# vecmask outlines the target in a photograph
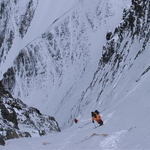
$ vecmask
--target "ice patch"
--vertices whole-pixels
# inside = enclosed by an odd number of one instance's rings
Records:
[[[123,138],[127,131],[125,130],[123,130],[119,132],[116,132],[107,137],[107,138],[100,143],[99,147],[102,149],[108,150],[111,149],[117,149],[117,145],[119,141]]]

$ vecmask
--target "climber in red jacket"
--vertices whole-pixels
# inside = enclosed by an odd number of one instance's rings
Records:
[[[74,122],[77,123],[78,123],[78,121],[75,117]]]

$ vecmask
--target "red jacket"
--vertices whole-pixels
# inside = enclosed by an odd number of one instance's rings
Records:
[[[79,121],[75,118],[74,121],[76,123]]]

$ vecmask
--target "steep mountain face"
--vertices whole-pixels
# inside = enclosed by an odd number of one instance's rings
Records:
[[[55,131],[55,132],[59,132],[60,130],[58,124],[53,117],[45,115],[42,115],[38,109],[31,107],[28,106],[18,99],[14,99],[10,93],[5,90],[1,82],[0,83],[0,129],[0,145],[4,145],[6,143],[3,141],[10,139],[22,137],[42,136]]]
[[[119,106],[124,105],[124,109],[120,112],[127,122],[123,122],[126,124],[122,124],[122,127],[130,127],[131,121],[134,125],[133,120],[137,121],[135,125],[135,127],[138,123],[142,131],[142,123],[146,122],[148,118],[146,120],[141,116],[146,116],[148,112],[149,102],[149,93],[150,87],[148,86],[149,80],[149,73],[150,68],[149,63],[150,63],[149,59],[150,27],[150,1],[146,0],[135,1],[133,0],[130,8],[124,9],[123,14],[122,20],[118,27],[116,27],[114,31],[106,33],[106,37],[107,41],[103,47],[102,56],[99,62],[98,67],[94,74],[92,81],[82,93],[76,104],[72,108],[72,114],[75,116],[90,114],[89,110],[92,108],[94,109],[96,108],[101,110],[101,112],[106,112],[108,109],[114,111],[119,110]],[[135,109],[132,110],[134,104],[141,111],[139,112],[135,111]],[[116,119],[116,124],[114,124],[113,128],[116,128],[119,119]],[[128,116],[124,116],[126,113],[124,112],[130,112]],[[138,115],[142,117],[137,122]],[[147,130],[142,133],[146,134]],[[69,118],[72,118],[71,114]],[[95,104],[92,106],[93,102]],[[141,103],[143,104],[141,108]],[[144,109],[142,113],[143,107]]]
[[[78,93],[78,97],[73,94],[73,88],[70,93],[69,92],[63,100],[68,102],[65,105],[61,104],[59,110],[61,107],[61,114],[65,115],[67,107],[71,105],[70,113],[65,119],[65,121],[60,119],[59,120],[65,126],[73,121],[73,118],[81,116],[88,116],[85,114],[90,114],[91,110],[96,108],[99,109],[103,112],[110,108],[114,107],[122,103],[126,106],[125,103],[129,104],[128,100],[135,101],[135,105],[140,108],[140,106],[136,104],[136,100],[140,104],[144,97],[145,106],[143,106],[145,109],[142,116],[146,116],[146,109],[148,112],[148,97],[145,95],[148,95],[149,88],[147,84],[149,80],[148,76],[149,76],[149,42],[150,31],[149,24],[150,10],[149,12],[150,2],[146,1],[132,1],[131,7],[123,10],[123,16],[121,22],[118,27],[116,27],[114,31],[110,32],[110,30],[106,35],[107,42],[103,45],[102,52],[102,56],[99,62],[98,67],[94,74],[92,81],[86,89],[81,92],[77,91]],[[133,118],[138,118],[139,113],[132,112],[132,107],[128,106],[123,109],[130,112],[129,116],[133,117],[132,119],[129,117],[129,120],[134,120]],[[81,83],[85,85],[85,81],[89,80],[86,76],[86,80],[81,80]],[[142,123],[147,120],[142,119]],[[139,120],[138,124],[141,124],[141,120]],[[130,122],[127,127],[130,128]],[[59,113],[55,115],[59,117]],[[113,109],[119,109],[118,107]],[[144,134],[147,131],[143,131]],[[71,96],[68,98],[69,94]],[[139,91],[141,91],[141,95]],[[128,116],[124,116],[125,118]]]
[[[43,112],[53,114],[57,114],[58,118],[63,120],[63,122],[68,122],[67,124],[72,124],[74,114],[70,110],[75,105],[74,103],[78,102],[78,96],[72,101],[72,94],[75,94],[77,92],[82,93],[85,85],[81,85],[81,81],[88,73],[89,79],[93,74],[93,70],[97,64],[98,60],[101,55],[100,47],[104,44],[105,40],[105,35],[108,30],[113,30],[120,20],[117,18],[121,19],[121,15],[119,12],[130,2],[125,0],[120,1],[116,0],[113,2],[110,0],[95,0],[91,2],[90,0],[81,1],[73,8],[60,17],[56,19],[52,25],[40,36],[23,48],[19,54],[16,58],[13,65],[4,75],[2,81],[5,87],[14,97],[18,97],[22,99],[26,103],[33,106],[39,108]],[[69,110],[62,114],[65,116],[71,112],[71,119],[67,117],[66,120],[61,117],[61,110],[62,106],[66,106],[68,102],[70,103]],[[87,85],[91,82],[88,80],[86,84]],[[116,22],[111,22],[116,18]],[[81,86],[83,88],[77,88]],[[118,8],[115,6],[118,5]],[[94,37],[97,36],[97,39]]]
[[[133,1],[131,7],[128,9],[124,9],[122,21],[118,27],[117,26],[114,32],[109,32],[106,36],[108,41],[107,42],[103,47],[102,58],[101,58],[99,63],[99,67],[95,73],[95,75],[91,84],[92,87],[96,83],[98,79],[101,86],[101,91],[98,95],[100,96],[97,99],[97,101],[105,89],[106,85],[111,83],[111,85],[118,77],[120,81],[121,76],[123,76],[123,74],[129,74],[130,70],[135,69],[133,65],[136,65],[137,60],[142,60],[142,53],[143,53],[148,50],[149,46],[149,40],[150,30],[149,26],[150,20],[150,12],[149,10],[150,6],[150,2],[148,1]],[[139,71],[141,66],[142,67],[147,69],[142,71],[144,72],[142,73],[139,72],[137,75],[138,70],[137,70],[134,82],[138,82],[141,77],[146,73],[149,71],[149,67],[147,63],[143,62],[143,64],[138,64],[139,66]],[[101,74],[101,78],[99,75],[97,74]],[[116,84],[115,87],[113,88],[116,88]],[[138,75],[141,74],[141,76]],[[109,70],[108,72],[106,71]],[[104,72],[103,74],[101,73]]]
[[[78,147],[76,148],[107,149],[149,149],[150,132],[149,121],[150,105],[149,101],[150,93],[149,79],[150,71],[150,55],[149,51],[150,47],[150,4],[149,0],[134,0],[130,1],[118,0],[88,0],[82,0],[75,7],[59,18],[40,36],[25,47],[16,58],[12,67],[5,73],[2,81],[5,87],[16,97],[23,98],[23,101],[33,106],[40,108],[40,110],[47,113],[54,114],[63,129],[72,125],[74,118],[78,117],[79,123],[75,126],[73,126],[65,132],[65,140],[64,134],[57,136],[51,140],[54,144],[50,144],[46,147],[53,148],[64,149]],[[96,109],[100,110],[102,118],[104,122],[104,126],[94,129],[92,124],[90,113]],[[17,121],[13,120],[13,128],[17,128]],[[53,138],[54,134],[45,139],[49,142],[50,137]],[[56,143],[59,137],[61,144]],[[130,7],[123,8],[131,3]],[[4,143],[3,139],[0,138],[0,142]],[[42,139],[38,139],[39,143]]]
[[[0,5],[0,23],[1,21],[0,30],[0,67],[2,67],[6,62],[7,64],[7,55],[8,57],[9,53],[13,53],[15,56],[15,52],[14,47],[12,49],[13,43],[14,45],[16,39],[20,40],[23,38],[27,31],[33,18],[38,2],[38,0],[28,0],[24,1],[14,0],[1,0]],[[14,52],[9,52],[12,51]]]
[[[3,83],[5,87],[13,96],[18,97],[22,99],[28,104],[44,110],[47,113],[55,113],[59,103],[67,93],[73,89],[73,87],[80,78],[83,78],[89,68],[93,62],[95,63],[94,57],[95,51],[93,45],[94,42],[97,47],[102,43],[103,43],[105,38],[100,38],[100,44],[94,40],[94,34],[100,33],[99,37],[103,37],[102,35],[106,33],[107,30],[112,29],[116,26],[117,22],[110,27],[110,23],[112,19],[118,17],[117,11],[119,11],[115,6],[110,0],[104,1],[94,0],[93,2],[89,1],[80,1],[75,7],[59,18],[39,37],[32,42],[27,45],[19,54],[15,60],[13,65],[4,75],[3,79]],[[120,7],[120,11],[124,4],[116,0],[116,2]],[[102,54],[97,51],[97,58]]]

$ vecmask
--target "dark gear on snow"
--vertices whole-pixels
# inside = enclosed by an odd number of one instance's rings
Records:
[[[101,113],[97,110],[95,110],[95,113],[99,114]]]

